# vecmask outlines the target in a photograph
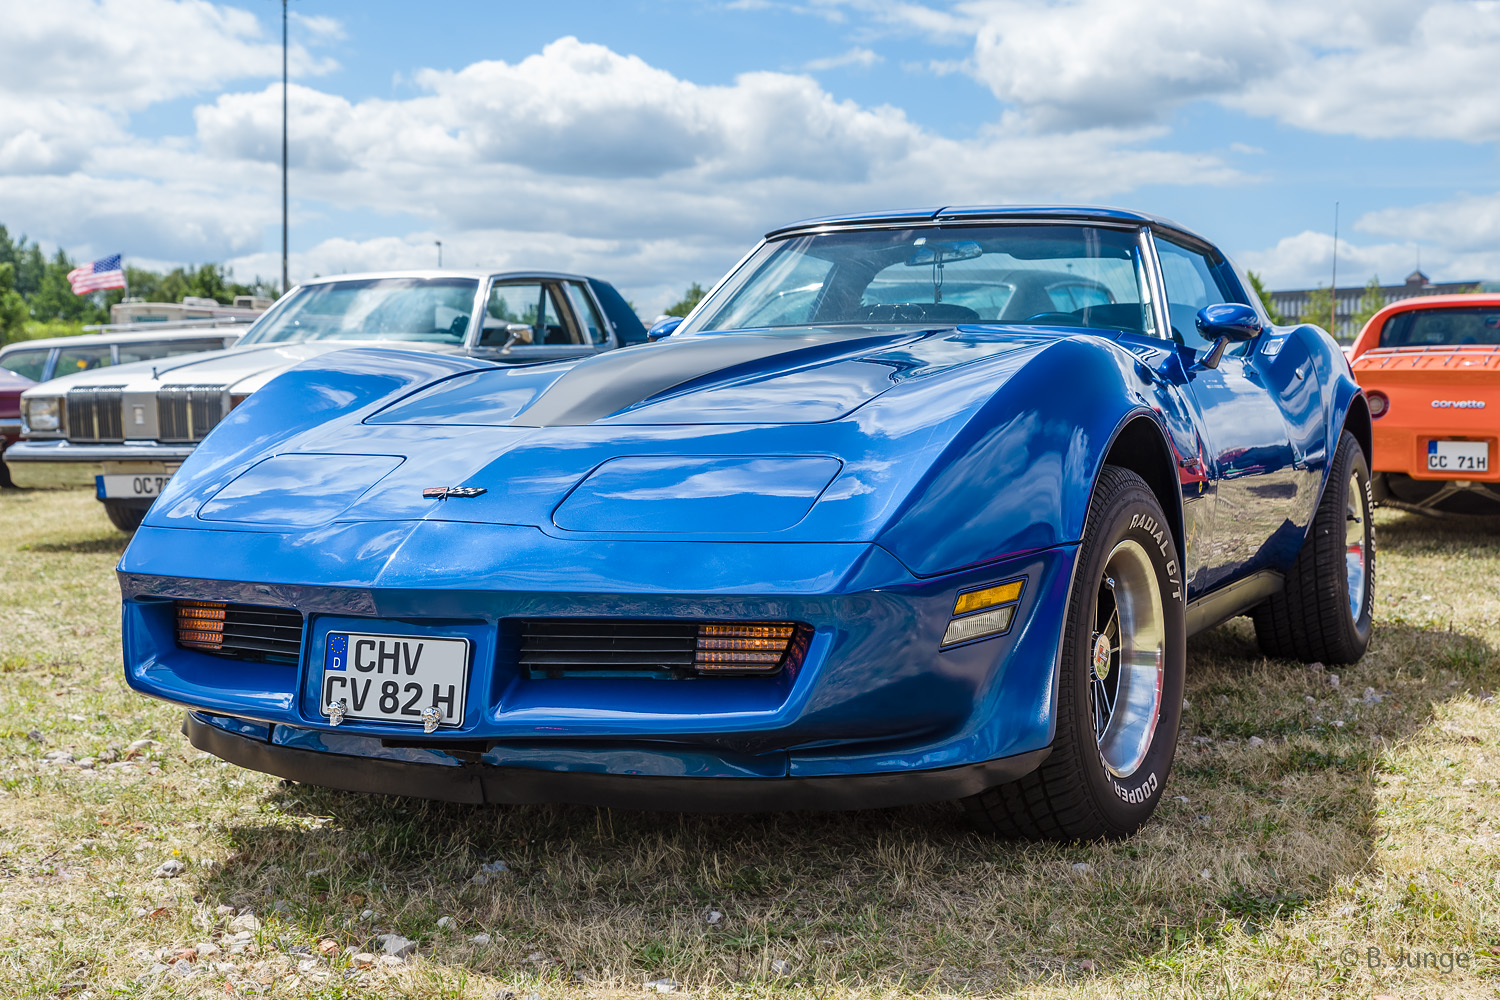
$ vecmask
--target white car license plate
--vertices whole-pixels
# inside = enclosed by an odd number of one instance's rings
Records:
[[[439,727],[460,727],[464,718],[470,646],[469,639],[344,632],[330,632],[326,637],[319,712],[327,718],[338,701],[344,702],[343,718],[423,725],[425,709],[437,709],[442,715]]]
[[[102,482],[102,497],[111,499],[132,498],[154,498],[159,495],[170,479],[170,473],[140,474],[106,474],[99,477]]]
[[[1488,442],[1437,440],[1430,440],[1428,444],[1427,467],[1429,471],[1481,473],[1490,471]]]

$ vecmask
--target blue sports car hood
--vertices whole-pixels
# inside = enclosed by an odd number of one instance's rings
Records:
[[[983,332],[946,331],[947,337],[928,331],[890,332],[889,328],[845,328],[698,335],[600,355],[580,362],[482,371],[454,377],[405,397],[368,419],[368,423],[551,427],[596,424],[775,424],[823,422],[840,418],[905,379],[1007,353],[1035,343],[1035,339]]]
[[[512,525],[560,538],[779,540],[869,542],[930,492],[967,488],[964,455],[978,448],[1017,477],[1037,459],[1030,395],[1056,393],[1081,349],[1076,339],[1041,330],[952,327],[937,330],[883,327],[695,335],[573,362],[502,368],[472,359],[372,350],[332,354],[283,374],[230,414],[188,459],[147,516],[146,526],[278,533],[302,546],[322,546],[339,525],[385,523],[395,539],[418,521]],[[1011,484],[1007,502],[1031,509],[1019,526],[1046,523],[1060,502],[1055,482]],[[1047,429],[1049,453],[1069,448],[1070,427]],[[1013,394],[1008,387],[1023,369],[1025,387]]]

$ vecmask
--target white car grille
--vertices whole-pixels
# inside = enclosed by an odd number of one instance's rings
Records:
[[[69,441],[86,443],[123,441],[122,393],[124,386],[98,386],[71,389],[66,396],[66,433]]]
[[[224,416],[225,390],[223,386],[200,385],[163,388],[157,392],[158,424],[158,439],[164,442],[199,442]]]

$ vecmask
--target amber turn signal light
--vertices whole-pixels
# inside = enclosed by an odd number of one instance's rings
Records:
[[[694,667],[700,671],[773,672],[780,668],[795,634],[795,626],[789,623],[767,623],[733,624],[699,624]]]
[[[224,603],[188,601],[176,601],[176,631],[178,644],[185,647],[217,652],[222,648],[224,623],[226,612]]]

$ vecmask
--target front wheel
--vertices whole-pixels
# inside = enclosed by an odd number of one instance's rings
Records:
[[[967,810],[980,829],[1006,836],[1070,840],[1128,836],[1148,820],[1161,795],[1175,752],[1185,673],[1185,630],[1180,561],[1165,515],[1146,483],[1132,471],[1107,465],[1096,486],[1077,563],[1063,630],[1055,735],[1051,754],[1034,773],[963,800]]]
[[[1325,487],[1307,537],[1280,593],[1252,611],[1258,644],[1267,656],[1330,664],[1349,664],[1362,658],[1371,637],[1375,547],[1375,535],[1372,517],[1373,493],[1369,469],[1363,452],[1353,435],[1346,431],[1341,436]]]

